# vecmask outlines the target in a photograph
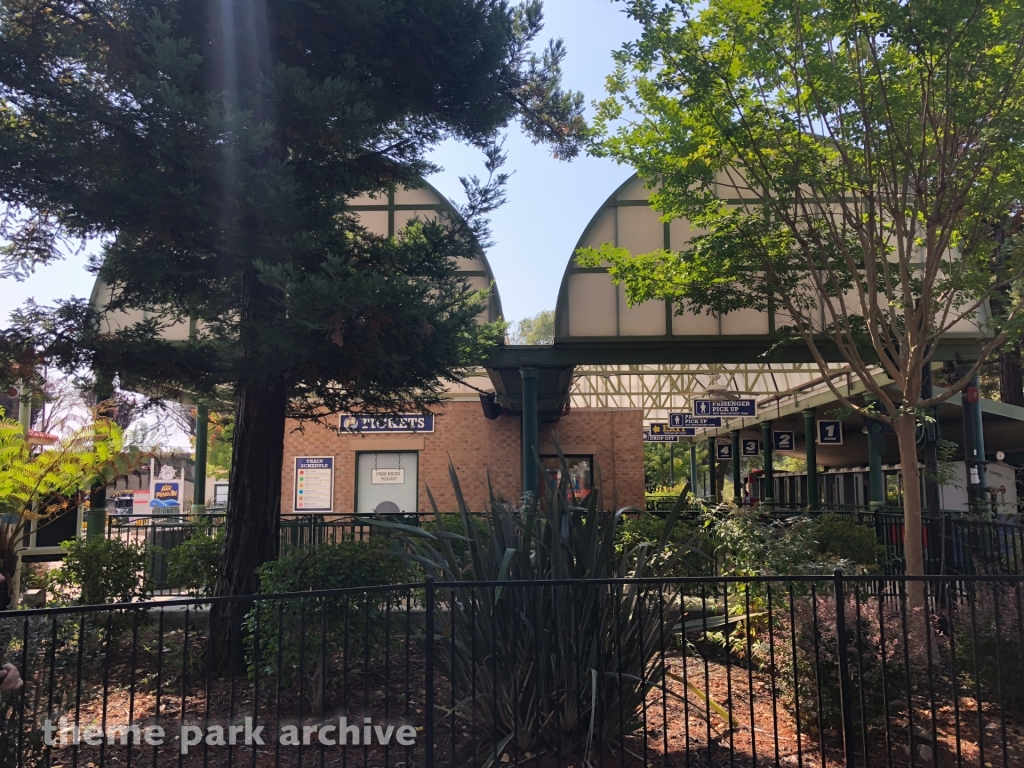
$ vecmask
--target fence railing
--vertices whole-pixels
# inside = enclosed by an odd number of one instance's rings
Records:
[[[402,768],[603,765],[635,768],[693,766],[1019,766],[1024,758],[1019,736],[1024,707],[1024,580],[1019,577],[898,578],[831,577],[423,583],[297,594],[0,612],[0,661],[16,663],[26,685],[0,697],[0,765],[248,766],[355,765]],[[234,613],[246,616],[240,626],[215,623]]]

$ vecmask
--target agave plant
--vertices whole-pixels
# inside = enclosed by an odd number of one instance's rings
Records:
[[[623,514],[641,511],[629,506],[613,514],[600,511],[599,492],[591,493],[583,506],[577,506],[567,482],[548,483],[521,509],[499,501],[492,490],[485,526],[473,525],[454,467],[449,467],[465,535],[447,530],[431,496],[438,525],[433,533],[394,524],[396,553],[424,569],[437,580],[435,653],[438,667],[454,689],[444,711],[459,725],[473,724],[489,743],[493,758],[510,744],[522,751],[550,750],[566,757],[588,752],[592,744],[612,744],[641,725],[643,701],[650,689],[661,685],[665,673],[661,653],[669,648],[674,632],[680,631],[681,604],[661,597],[657,585],[609,580],[644,577],[649,560],[664,550],[682,507],[681,501],[671,513],[660,540],[615,553],[615,527]],[[563,460],[562,478],[569,477]]]

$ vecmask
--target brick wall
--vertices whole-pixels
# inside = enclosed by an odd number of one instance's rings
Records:
[[[448,471],[449,456],[454,464],[466,502],[475,511],[483,510],[487,502],[487,474],[495,491],[506,498],[517,498],[521,492],[521,428],[519,416],[503,416],[493,421],[486,419],[478,402],[454,401],[436,409],[434,433],[361,435],[339,434],[315,424],[286,423],[282,485],[282,511],[292,512],[295,456],[335,456],[335,511],[352,512],[355,504],[356,455],[360,452],[387,451],[419,451],[419,511],[431,510],[426,491],[428,486],[439,508],[446,511],[457,509]],[[603,481],[605,508],[634,504],[642,507],[644,490],[641,410],[575,409],[554,425],[540,425],[541,453],[554,453],[553,439],[556,433],[564,453],[593,455]]]

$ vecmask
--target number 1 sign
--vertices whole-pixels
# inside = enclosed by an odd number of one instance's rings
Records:
[[[842,423],[838,420],[819,420],[817,423],[818,443],[824,445],[843,445]]]

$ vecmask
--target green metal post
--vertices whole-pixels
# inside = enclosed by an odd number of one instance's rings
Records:
[[[763,479],[764,483],[764,495],[761,501],[764,506],[774,506],[773,453],[772,420],[762,422],[763,461],[764,467]]]
[[[537,455],[539,444],[539,431],[537,389],[538,368],[524,367],[520,369],[522,381],[523,393],[522,422],[522,454],[523,488],[524,493],[535,494],[538,483],[538,476]]]
[[[882,468],[882,449],[885,445],[882,423],[874,420],[867,420],[869,475],[869,506],[873,511],[885,506],[885,495],[884,478]],[[865,400],[870,408],[874,408],[877,399],[871,395],[865,395]]]
[[[713,503],[718,502],[717,485],[716,456],[716,439],[712,437],[707,440],[709,476],[708,490],[709,490],[708,498]]]
[[[987,486],[986,457],[978,375],[974,375],[962,394],[962,414],[968,502],[972,511],[979,514],[991,511]]]
[[[698,496],[698,471],[696,449],[696,442],[690,442],[690,478],[691,492],[694,496]]]
[[[732,454],[732,470],[734,490],[733,503],[738,507],[742,505],[740,453],[740,434],[739,430],[731,430]]]
[[[816,447],[817,429],[814,409],[803,410],[805,433],[805,447],[807,470],[806,490],[807,496],[807,508],[811,511],[819,510],[819,503],[816,456]]]
[[[86,539],[103,538],[106,534],[106,484],[97,481],[90,489],[90,505],[86,519]],[[97,370],[96,385],[94,392],[95,399],[98,407],[113,397],[113,383],[112,378]],[[97,413],[98,417],[108,417],[112,415],[109,409],[101,407]]]
[[[192,510],[193,515],[205,515],[205,492],[207,467],[208,420],[209,416],[208,407],[204,405],[198,405],[196,415],[196,436],[194,478],[194,488]]]

